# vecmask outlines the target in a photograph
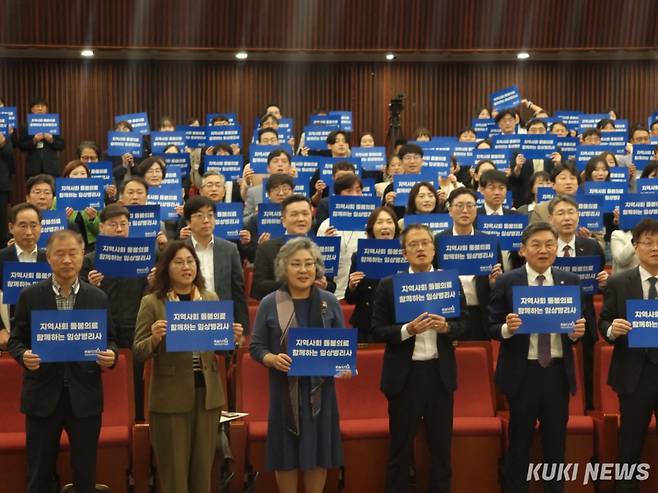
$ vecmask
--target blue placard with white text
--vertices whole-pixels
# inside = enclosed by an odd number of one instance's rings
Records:
[[[257,230],[259,236],[265,233],[270,233],[271,237],[276,238],[281,237],[285,234],[285,230],[281,222],[281,205],[272,203],[263,203],[258,205],[258,216]]]
[[[518,86],[512,85],[513,86],[491,93],[490,98],[490,106],[495,111],[500,111],[506,109],[513,108],[521,104],[521,97]]]
[[[95,266],[96,270],[106,275],[114,277],[146,277],[155,263],[155,244],[152,239],[148,238],[98,235],[96,243],[95,252]]]
[[[430,214],[406,214],[404,218],[404,226],[406,227],[412,224],[423,224],[428,226],[434,234],[436,234],[447,229],[452,229],[453,223],[452,217],[447,213],[432,213]]]
[[[108,149],[107,154],[111,157],[117,157],[126,154],[130,154],[136,157],[142,157],[143,153],[143,136],[138,132],[130,132],[110,131],[108,134]]]
[[[495,120],[492,118],[486,118],[484,119],[476,118],[471,120],[471,126],[475,131],[477,139],[487,139],[491,131],[497,126]]]
[[[94,178],[56,178],[55,183],[57,203],[57,207],[63,209],[70,207],[75,211],[83,210],[88,207],[95,208],[99,210],[103,207],[104,185],[102,180]]]
[[[440,235],[436,237],[438,241],[438,248],[437,252],[438,264],[441,269],[455,270],[461,275],[488,275],[498,261],[498,241],[490,235]]]
[[[433,150],[429,149],[424,151],[423,162],[423,172],[433,173],[433,174],[443,178],[447,177],[451,171],[452,150],[445,151]]]
[[[603,212],[603,205],[604,201],[603,197],[584,193],[580,190],[575,197],[578,204],[579,226],[584,227],[593,232],[599,232],[604,229]]]
[[[386,151],[385,147],[354,147],[352,149],[351,156],[361,160],[362,169],[366,171],[382,171],[386,164]]]
[[[356,255],[356,271],[364,273],[366,278],[373,279],[380,279],[401,272],[407,272],[409,267],[407,260],[404,258],[399,240],[393,239],[362,239],[358,239],[358,245]]]
[[[312,156],[307,156],[295,155],[292,159],[292,163],[298,172],[299,173],[313,173],[321,168],[323,164],[328,161],[328,157],[314,155]]]
[[[160,205],[160,216],[161,220],[173,220],[179,217],[176,211],[176,206],[182,205],[183,201],[182,193],[182,189],[180,185],[163,185],[159,187],[150,187],[148,191],[147,201],[147,205]]]
[[[237,124],[232,125],[219,125],[206,127],[206,145],[214,145],[220,143],[231,145],[236,145],[241,148],[242,144],[242,130],[241,125]]]
[[[127,121],[133,127],[133,131],[141,134],[146,135],[150,134],[150,126],[147,112],[138,113],[119,115],[115,116],[114,121],[115,125],[122,121]]]
[[[393,287],[395,303],[396,323],[405,323],[413,320],[424,312],[440,315],[447,318],[457,318],[461,316],[460,293],[460,283],[457,270],[443,270],[420,273],[401,273],[393,276]]]
[[[582,145],[582,144],[576,147],[576,156],[577,166],[579,171],[584,171],[588,161],[592,158],[597,157],[604,152],[612,152],[614,155],[614,148],[609,146],[599,145]]]
[[[160,230],[160,205],[129,205],[127,207],[130,213],[129,224],[129,236],[137,238],[155,238]]]
[[[463,167],[471,166],[475,166],[475,142],[458,142],[453,149],[453,156],[457,161],[458,164]]]
[[[51,275],[51,266],[46,262],[29,262],[7,261],[2,264],[3,274],[3,281],[2,285],[3,299],[3,304],[16,304],[22,289],[33,284],[49,278]]]
[[[606,131],[601,133],[601,145],[609,146],[614,154],[621,155],[625,154],[628,135],[627,131],[614,130],[616,131]]]
[[[333,127],[317,125],[304,126],[304,145],[312,150],[324,150],[328,149],[326,139],[331,131],[340,129],[337,127]]]
[[[216,204],[216,222],[214,230],[214,235],[227,240],[239,240],[239,233],[243,228],[243,223],[244,219],[243,212],[243,204],[239,202],[235,203],[220,203]]]
[[[632,157],[632,161],[635,165],[638,170],[643,170],[646,165],[649,161],[653,159],[655,152],[656,144],[634,144],[633,147]]]
[[[636,180],[636,189],[638,193],[658,193],[658,178],[641,178]]]
[[[492,141],[495,149],[506,149],[512,151],[520,151],[523,140],[526,135],[512,134],[501,134],[493,136]]]
[[[603,204],[602,212],[607,213],[613,212],[615,208],[619,206],[622,195],[628,192],[628,183],[619,183],[606,181],[604,182],[599,182],[585,181],[585,193],[603,197]]]
[[[41,233],[37,244],[39,248],[45,248],[48,240],[52,233],[67,228],[68,226],[68,221],[65,210],[61,209],[55,210],[47,210],[41,211]]]
[[[334,110],[329,111],[329,115],[334,116],[339,116],[339,127],[344,130],[348,132],[352,132],[353,128],[353,117],[351,111]]]
[[[580,143],[579,137],[573,137],[567,136],[565,137],[558,137],[557,142],[557,147],[562,156],[564,160],[571,159],[575,159],[576,157],[577,148]]]
[[[537,195],[536,199],[537,203],[548,201],[555,197],[556,194],[554,188],[550,186],[538,186],[537,189]]]
[[[573,333],[576,321],[581,318],[581,291],[579,286],[569,285],[560,285],[558,286],[512,286],[513,302],[513,312],[521,318],[522,324],[517,333]]]
[[[658,219],[658,193],[628,193],[621,196],[620,204],[619,225],[620,229],[627,230],[633,229],[642,219],[649,218]]]
[[[27,116],[27,131],[28,135],[33,136],[42,133],[48,133],[54,135],[60,135],[60,114],[37,114],[29,113]]]
[[[191,148],[191,149],[202,148],[206,146],[206,127],[198,126],[178,126],[176,131],[182,131],[185,135],[185,146]]]
[[[86,163],[90,171],[90,178],[96,178],[102,180],[104,186],[112,185],[113,180],[112,165],[112,161],[100,161],[96,162],[92,162]]]
[[[269,154],[273,151],[279,149],[285,150],[289,156],[292,156],[292,149],[288,144],[270,145],[251,144],[249,148],[249,163],[255,174],[267,174],[267,159]]]
[[[596,127],[600,120],[609,118],[609,114],[605,113],[598,113],[596,114],[581,114],[579,122],[578,133],[581,134],[586,130],[592,128],[596,128]]]
[[[341,243],[341,236],[317,236],[312,239],[318,246],[321,252],[325,269],[325,276],[336,276],[338,269],[340,257]]]
[[[333,115],[326,114],[322,115],[309,115],[309,126],[327,126],[336,128],[340,127],[340,117],[337,115]]]
[[[4,107],[0,107],[0,128],[5,128],[10,127],[17,128],[17,111],[16,107],[2,106]]]
[[[180,170],[181,176],[188,176],[190,171],[190,153],[168,153],[162,154],[158,156],[164,160],[167,170],[173,169],[175,168]]]
[[[626,308],[627,320],[632,324],[632,329],[628,334],[628,346],[631,348],[658,348],[658,300],[652,299],[647,300],[633,299],[628,299],[626,302]]]
[[[236,180],[242,177],[243,169],[243,157],[240,155],[230,155],[226,156],[218,155],[205,155],[203,158],[204,168],[204,173],[210,171],[216,171],[224,176],[225,180],[230,181]]]
[[[630,173],[629,172],[629,168],[617,166],[609,167],[609,175],[610,181],[615,182],[628,182]]]
[[[526,159],[550,159],[553,153],[557,152],[557,138],[555,135],[547,134],[527,134],[522,136],[521,147],[520,151]]]
[[[166,174],[161,183],[161,186],[177,186],[182,187],[182,183],[181,168],[172,168],[170,169],[166,169]]]
[[[476,164],[484,160],[492,161],[497,169],[503,171],[511,166],[511,151],[508,149],[476,149],[474,152],[475,160]]]
[[[416,183],[423,182],[427,182],[431,183],[436,187],[437,176],[433,173],[427,172],[424,168],[420,174],[399,174],[393,176],[393,190],[396,194],[394,205],[403,207],[407,206],[410,191]]]
[[[583,295],[591,295],[598,292],[599,287],[596,277],[602,269],[601,264],[601,258],[598,256],[572,256],[568,257],[556,257],[552,267],[578,275]]]
[[[163,153],[168,146],[176,146],[179,152],[183,151],[186,143],[185,133],[181,131],[153,131],[151,134],[151,149],[153,154]]]
[[[301,328],[293,327],[288,331],[287,342],[288,353],[292,361],[288,376],[321,376],[330,377],[337,376],[343,372],[351,371],[354,376],[357,370],[356,365],[358,330],[341,328]]]
[[[167,324],[166,347],[166,352],[219,351],[234,350],[235,342],[233,331],[233,325],[234,321],[232,300],[196,300],[194,301],[169,301],[165,303]]]
[[[330,225],[341,231],[364,231],[369,217],[373,210],[381,205],[381,200],[376,197],[350,196],[331,196],[329,201],[330,219]]]
[[[522,231],[527,227],[529,220],[528,216],[521,214],[497,215],[488,215],[478,214],[476,221],[476,228],[483,233],[497,236],[502,250],[516,251],[520,248]]]
[[[580,120],[583,113],[580,111],[573,111],[559,110],[555,112],[555,116],[561,121],[562,121],[569,130],[578,130],[580,126]]]
[[[107,350],[107,310],[101,309],[75,309],[73,310],[34,310],[30,313],[31,323],[31,345],[32,352],[40,357],[41,363],[86,361],[95,363],[98,350]]]

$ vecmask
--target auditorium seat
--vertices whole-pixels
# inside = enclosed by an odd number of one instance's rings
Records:
[[[343,315],[344,323],[346,328],[352,328],[350,321],[351,318],[355,307],[356,306],[344,303],[341,303],[341,307]]]
[[[598,322],[603,306],[603,295],[599,293],[594,295],[593,298],[594,312],[595,310],[596,319]]]
[[[617,458],[619,423],[619,402],[617,394],[607,383],[608,374],[614,346],[600,339],[595,346],[594,355],[593,387],[594,409],[588,413],[594,418],[595,432],[595,450],[597,461],[601,463],[614,463]],[[651,420],[643,454],[643,461],[649,462],[652,471],[658,470],[658,437],[656,437],[656,423],[654,415]],[[650,474],[648,480],[641,483],[641,492],[653,492],[658,491],[658,480],[654,474]],[[600,486],[604,492],[612,488],[612,482],[602,482]]]
[[[344,468],[343,481],[344,493],[378,492],[384,490],[389,443],[387,401],[380,389],[380,382],[384,350],[383,345],[373,344],[366,349],[359,349],[357,353],[357,363],[358,375],[349,380],[336,380],[336,387],[344,454]]]
[[[494,493],[500,491],[499,476],[498,472],[503,450],[503,429],[501,421],[496,412],[492,365],[492,352],[490,342],[460,342],[455,350],[457,364],[458,388],[454,396],[453,440],[452,444],[453,490]],[[428,481],[430,460],[424,427],[420,426],[418,431],[415,449],[418,491],[424,491]]]

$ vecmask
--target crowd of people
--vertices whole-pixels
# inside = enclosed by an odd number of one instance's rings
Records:
[[[371,131],[355,136],[342,128],[328,128],[325,149],[313,149],[278,129],[283,116],[277,104],[265,107],[253,143],[269,147],[265,173],[256,173],[246,150],[234,143],[167,149],[151,154],[148,136],[143,137],[143,155],[110,155],[97,142],[83,141],[76,146],[77,159],[65,164],[58,157],[67,144],[62,136],[10,127],[0,134],[0,217],[0,262],[49,262],[52,276],[23,290],[17,304],[4,304],[0,310],[0,349],[7,350],[26,368],[21,407],[26,416],[29,492],[52,491],[60,431],[69,433],[75,492],[93,492],[96,448],[102,417],[101,367],[113,367],[120,347],[133,351],[136,420],[148,420],[163,492],[208,491],[217,440],[219,410],[227,401],[212,351],[168,352],[165,304],[173,301],[232,300],[236,346],[248,339],[252,357],[270,370],[270,399],[267,464],[275,472],[280,492],[296,492],[299,470],[307,492],[322,492],[327,470],[343,464],[334,378],[286,376],[292,362],[286,347],[290,327],[355,327],[360,343],[386,342],[381,387],[389,402],[390,448],[386,491],[407,491],[415,431],[422,417],[426,424],[432,459],[431,491],[449,492],[453,394],[456,388],[455,341],[498,339],[502,341],[495,380],[510,405],[510,430],[504,470],[505,492],[527,491],[526,473],[536,420],[540,421],[545,462],[563,462],[569,397],[575,385],[571,345],[582,344],[585,392],[588,409],[593,406],[593,350],[599,336],[616,345],[610,383],[620,396],[622,414],[619,462],[639,463],[649,420],[657,404],[654,350],[629,349],[626,338],[630,328],[623,301],[631,291],[639,298],[656,299],[658,220],[646,218],[631,230],[621,229],[619,204],[605,211],[599,231],[582,226],[580,204],[591,182],[610,182],[618,169],[628,192],[636,192],[638,180],[658,178],[658,121],[624,126],[612,110],[592,128],[581,128],[551,115],[532,101],[522,100],[532,117],[523,123],[518,109],[484,110],[450,140],[452,146],[465,145],[471,153],[451,155],[446,172],[438,172],[427,158],[440,140],[427,129],[418,129],[412,138],[389,143],[390,152],[377,170],[366,170],[352,156],[353,148],[378,147]],[[373,278],[358,269],[359,240],[398,240],[410,274],[438,270],[441,237],[477,235],[482,216],[528,216],[518,249],[498,249],[491,270],[480,275],[459,274],[461,316],[454,320],[429,312],[401,324],[397,321],[392,277]],[[126,278],[97,270],[95,246],[99,236],[131,237],[131,206],[150,204],[149,194],[161,187],[168,173],[166,153],[186,154],[190,165],[181,175],[182,202],[175,208],[176,218],[163,218],[156,236],[157,263],[147,276]],[[596,282],[606,301],[597,320],[593,293],[582,296],[582,314],[569,334],[516,334],[524,321],[512,308],[511,286],[580,285],[578,276],[552,267],[557,257],[591,256],[600,259]],[[108,346],[97,354],[97,363],[43,363],[31,349],[31,312],[40,309],[74,310],[84,308],[107,309]],[[46,249],[39,248],[44,213],[57,209],[57,178],[91,179],[90,163],[112,161],[112,183],[104,188],[104,207],[64,208],[69,228],[48,233]],[[511,149],[505,163],[493,158],[476,159],[476,150],[497,149],[498,136],[520,135],[557,135],[557,147],[541,159],[525,157],[521,148]],[[342,230],[333,225],[332,197],[373,195],[382,201],[369,215],[364,230]],[[580,163],[576,150],[560,143],[577,138],[577,149],[600,145],[607,132],[627,131],[623,152],[605,150]],[[243,204],[240,232],[229,240],[215,234],[219,211],[228,203]],[[25,153],[26,202],[8,207],[18,151]],[[231,179],[205,165],[208,156],[243,156],[242,174]],[[339,261],[330,276],[315,237],[339,237]],[[280,233],[262,229],[262,204],[280,205]],[[329,168],[302,174],[299,158],[321,157]],[[153,359],[148,409],[144,409],[143,361]],[[405,199],[395,176],[419,175]],[[48,102],[38,97],[30,103],[30,114],[50,114]],[[651,157],[636,164],[634,146],[653,146]],[[161,117],[156,130],[171,133],[178,127],[171,117]],[[214,116],[208,126],[231,125],[230,117]],[[119,121],[112,131],[134,131],[130,121]],[[249,323],[249,302],[259,303],[257,317]],[[343,320],[343,304],[355,305],[350,321]],[[441,219],[449,226],[436,230],[423,222]],[[245,272],[254,271],[250,293],[245,293]],[[483,135],[476,123],[489,122],[490,135]],[[192,118],[184,126],[202,126],[201,120]],[[359,378],[347,371],[336,378]],[[558,481],[545,486],[561,492]]]

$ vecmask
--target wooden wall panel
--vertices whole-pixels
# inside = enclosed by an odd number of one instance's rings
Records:
[[[654,0],[561,0],[539,1],[507,0],[331,0],[65,0],[2,0],[3,12],[0,27],[0,45],[130,47],[188,48],[230,50],[234,49],[360,51],[366,50],[459,51],[535,49],[561,50],[601,48],[614,49],[655,49],[658,44],[658,3]]]

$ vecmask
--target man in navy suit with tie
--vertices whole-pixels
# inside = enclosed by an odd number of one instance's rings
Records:
[[[495,380],[507,398],[510,411],[508,442],[504,470],[504,491],[508,493],[527,492],[530,487],[526,479],[531,445],[537,420],[539,420],[543,451],[543,463],[564,463],[566,427],[568,418],[569,392],[575,393],[575,378],[572,346],[585,332],[585,318],[575,321],[574,329],[570,334],[550,333],[541,334],[517,333],[523,324],[523,319],[513,311],[513,286],[539,286],[580,285],[577,275],[551,268],[557,253],[558,235],[551,225],[544,223],[536,223],[528,226],[522,235],[520,253],[526,260],[526,265],[505,274],[496,281],[490,297],[489,328],[492,337],[501,341]],[[561,480],[544,483],[544,492],[563,492],[563,486]],[[523,327],[531,333],[533,327]]]

